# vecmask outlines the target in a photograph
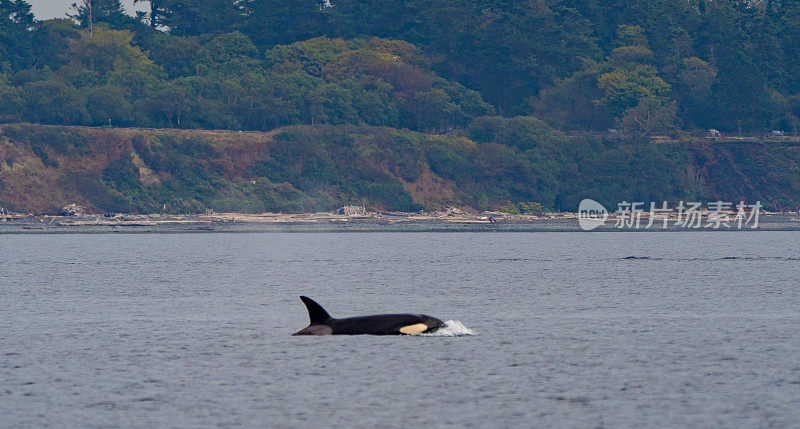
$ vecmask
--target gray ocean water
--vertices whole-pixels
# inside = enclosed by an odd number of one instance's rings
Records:
[[[145,427],[149,426],[348,427],[403,426],[537,427],[798,427],[800,411],[800,232],[688,232],[672,233],[392,233],[60,235],[0,235],[0,427],[53,426]],[[477,335],[456,337],[289,336],[308,324],[300,293],[316,298],[335,317],[391,312],[419,312],[462,323]]]

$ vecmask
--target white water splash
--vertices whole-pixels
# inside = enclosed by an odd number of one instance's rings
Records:
[[[448,320],[443,323],[446,325],[433,332],[424,334],[418,334],[425,336],[444,336],[448,337],[476,335],[475,332],[463,325],[460,321],[454,320]]]

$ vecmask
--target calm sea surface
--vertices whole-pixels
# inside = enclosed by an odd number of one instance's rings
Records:
[[[798,427],[800,407],[800,232],[731,232],[635,233],[384,233],[65,235],[0,235],[0,426],[192,426],[203,425],[292,427],[449,426],[496,427],[524,426],[595,427],[645,426]],[[459,337],[289,336],[308,324],[300,293],[316,299],[335,317],[391,312],[419,312],[462,323],[477,334]]]

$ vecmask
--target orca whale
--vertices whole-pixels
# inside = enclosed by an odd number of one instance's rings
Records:
[[[437,318],[419,314],[389,314],[365,316],[337,319],[331,317],[322,306],[306,296],[299,296],[307,308],[310,320],[309,326],[293,335],[359,335],[363,334],[378,335],[392,335],[409,334],[430,333],[445,325]]]

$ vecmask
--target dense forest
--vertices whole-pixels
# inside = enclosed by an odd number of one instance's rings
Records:
[[[506,116],[533,115],[563,130],[594,130],[639,125],[636,116],[658,117],[651,131],[706,129],[753,132],[776,129],[795,133],[800,125],[800,1],[794,0],[664,0],[642,1],[594,0],[388,0],[379,2],[350,0],[150,0],[150,11],[134,18],[124,14],[118,0],[93,0],[93,34],[88,34],[88,11],[78,3],[70,19],[35,21],[25,0],[1,0],[0,15],[0,120],[67,124],[104,124],[265,130],[292,123],[369,124],[436,132],[466,125],[474,117],[495,113]]]
[[[482,209],[535,202],[550,208],[573,207],[581,197],[591,196],[609,203],[622,199],[766,197],[774,208],[796,208],[798,197],[763,194],[784,181],[793,190],[800,172],[792,154],[779,178],[756,189],[740,183],[726,191],[709,176],[698,176],[703,164],[689,158],[718,159],[721,154],[689,142],[691,131],[713,128],[729,133],[800,132],[800,0],[663,0],[641,1],[595,0],[382,0],[143,0],[149,11],[129,17],[117,0],[92,0],[91,18],[85,1],[74,4],[69,18],[37,21],[24,0],[0,0],[0,123],[266,131],[308,124],[302,131],[282,131],[280,141],[293,138],[297,147],[267,158],[237,179],[263,178],[276,186],[290,185],[298,198],[254,205],[246,210],[306,210],[357,200],[383,208],[420,209],[450,202]],[[340,161],[354,171],[338,178],[324,168],[294,172],[291,166],[321,151],[357,135],[386,135],[381,141],[392,154],[390,166],[407,166],[411,172],[394,172],[387,188],[373,173],[358,177],[361,159],[350,155]],[[167,191],[151,187],[117,190],[111,170],[93,172],[93,181],[128,198],[102,209],[155,210],[178,197],[187,211],[212,206],[207,196],[189,196],[198,186],[226,174],[185,178],[194,190]],[[47,132],[13,127],[4,129],[5,141],[27,145],[47,168],[59,168],[62,185],[79,167],[58,167],[59,148],[29,137]],[[408,177],[421,168],[456,186],[446,199],[415,196]],[[190,145],[168,146],[172,157],[203,158]],[[477,149],[448,149],[444,163],[436,135]],[[679,150],[650,142],[653,134],[671,135]],[[143,149],[134,147],[134,153],[153,169]],[[11,189],[9,179],[0,175],[0,191]],[[416,141],[417,152],[404,152],[408,139]],[[751,168],[752,182],[766,171]],[[1,153],[10,171],[9,150]],[[773,156],[750,153],[747,159]],[[576,137],[563,132],[587,132]]]

